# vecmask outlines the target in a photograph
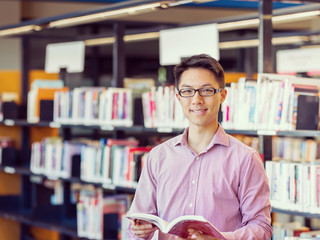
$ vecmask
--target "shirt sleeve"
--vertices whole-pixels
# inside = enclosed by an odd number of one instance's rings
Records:
[[[134,213],[136,212],[153,214],[157,215],[156,196],[156,180],[154,176],[154,170],[155,166],[152,166],[152,162],[151,157],[152,153],[150,152],[147,157],[145,165],[143,168],[135,194],[134,199],[128,213]],[[137,237],[132,233],[130,224],[128,224],[127,235],[127,240],[137,240],[142,239]],[[151,235],[148,239],[152,239]]]
[[[263,239],[268,240],[272,237],[271,216],[271,207],[269,199],[270,195],[270,191],[267,177],[260,157],[257,152],[250,155],[249,157],[249,161],[245,161],[240,168],[240,177],[241,181],[238,190],[238,195],[242,217],[242,223],[240,228],[233,232],[225,232],[223,233],[228,240],[243,239],[261,240]]]

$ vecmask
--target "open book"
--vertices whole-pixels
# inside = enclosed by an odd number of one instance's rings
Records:
[[[132,214],[127,214],[127,218],[134,220],[141,220],[146,221],[158,227],[162,232],[178,236],[186,239],[189,235],[187,230],[190,228],[200,231],[204,234],[215,237],[222,240],[226,240],[222,233],[218,230],[207,220],[203,216],[189,215],[181,216],[171,221],[170,223],[164,220],[157,216],[151,214],[141,213],[130,213]]]

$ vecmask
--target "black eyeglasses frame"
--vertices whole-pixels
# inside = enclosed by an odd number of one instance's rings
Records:
[[[222,91],[224,89],[222,88],[217,89],[213,88],[204,88],[194,89],[190,88],[187,88],[183,89],[178,89],[178,93],[181,97],[186,98],[194,97],[197,91],[201,97],[208,97],[213,96],[217,93]],[[181,93],[182,90],[187,90],[185,89],[192,90],[194,91],[193,95],[187,96],[183,96]],[[202,95],[200,91],[203,90],[209,90],[207,89],[212,89],[214,90],[212,95]]]

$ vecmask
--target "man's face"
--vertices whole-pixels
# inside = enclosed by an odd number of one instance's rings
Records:
[[[208,128],[217,126],[218,120],[218,116],[220,104],[223,102],[226,96],[226,90],[224,89],[220,92],[218,92],[212,96],[203,97],[199,95],[199,92],[196,92],[194,96],[186,98],[182,97],[177,93],[176,95],[182,107],[183,111],[189,122],[190,127],[194,126]],[[212,88],[219,89],[219,85],[215,79],[213,73],[206,69],[200,68],[191,68],[183,72],[181,76],[179,86],[179,90],[184,89]]]

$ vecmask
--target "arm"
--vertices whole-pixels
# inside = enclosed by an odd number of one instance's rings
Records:
[[[269,240],[272,235],[271,218],[270,211],[271,207],[269,199],[270,195],[270,191],[265,171],[259,155],[256,152],[250,155],[250,159],[240,166],[240,184],[238,190],[238,195],[240,211],[242,212],[242,223],[240,228],[233,232],[223,232],[223,234],[228,240],[239,239],[252,239],[263,240],[261,239]]]
[[[157,215],[156,198],[156,180],[153,174],[155,166],[152,166],[151,153],[149,153],[144,167],[141,174],[138,185],[136,190],[134,199],[129,211],[130,212],[135,212],[148,213]],[[129,240],[146,239],[151,239],[155,230],[158,229],[149,224],[142,224],[137,225],[130,221],[127,231],[127,236]]]

